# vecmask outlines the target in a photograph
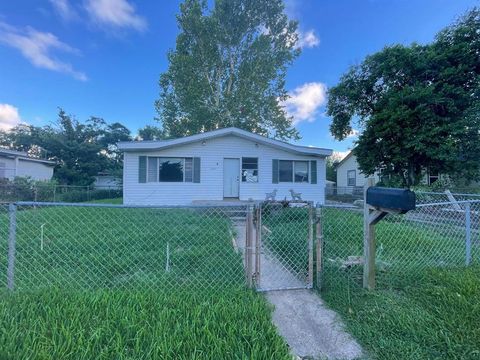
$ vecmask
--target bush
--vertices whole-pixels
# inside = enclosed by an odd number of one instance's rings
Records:
[[[72,191],[59,195],[57,201],[64,202],[84,202],[92,200],[96,200],[112,198],[117,198],[122,197],[122,190],[109,189],[107,190],[91,190],[87,191],[83,190],[76,190]]]

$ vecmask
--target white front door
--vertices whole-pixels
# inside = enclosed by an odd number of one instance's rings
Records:
[[[239,188],[240,166],[240,159],[224,159],[224,197],[239,197]]]

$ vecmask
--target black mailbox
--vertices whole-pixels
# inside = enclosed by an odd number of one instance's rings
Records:
[[[385,209],[389,209],[399,211],[403,214],[410,210],[414,210],[415,208],[416,200],[415,193],[407,189],[392,188],[378,187],[368,187],[366,195],[366,203],[374,207]]]

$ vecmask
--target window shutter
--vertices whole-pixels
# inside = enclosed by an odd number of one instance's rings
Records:
[[[145,156],[139,156],[139,164],[138,171],[139,169],[138,178],[139,183],[146,183],[147,171],[147,157]]]
[[[272,182],[273,184],[277,184],[279,181],[279,160],[277,159],[273,159],[272,162]]]
[[[194,157],[193,160],[193,182],[196,183],[200,183],[201,167],[201,159],[198,157]]]
[[[317,161],[315,160],[311,160],[311,184],[317,184]]]

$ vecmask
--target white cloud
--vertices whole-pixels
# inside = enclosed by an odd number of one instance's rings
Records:
[[[306,121],[313,122],[318,110],[326,101],[326,92],[327,88],[325,84],[318,82],[311,82],[299,86],[289,93],[290,97],[283,104],[288,114],[294,117],[293,121],[294,125],[302,121]]]
[[[139,31],[144,31],[147,27],[147,23],[145,19],[137,14],[136,15],[135,8],[126,0],[85,0],[85,8],[95,22],[101,25],[118,28],[132,28]]]
[[[298,41],[297,46],[300,48],[312,48],[317,46],[320,44],[320,40],[313,29],[312,29],[305,32],[300,31],[297,31],[298,35]]]
[[[21,123],[22,121],[21,119],[17,108],[11,105],[7,104],[1,104],[0,102],[0,130],[8,130]]]
[[[71,6],[68,0],[49,0],[52,5],[57,13],[65,20],[70,20],[76,18],[77,15]]]
[[[79,51],[60,41],[53,33],[41,32],[29,27],[25,30],[18,29],[6,24],[0,22],[0,42],[12,47],[20,51],[24,57],[28,59],[31,63],[37,67],[68,74],[81,81],[87,81],[87,76],[82,72],[76,71],[69,63],[59,60],[52,55],[52,51],[57,50],[64,52],[78,55]]]

